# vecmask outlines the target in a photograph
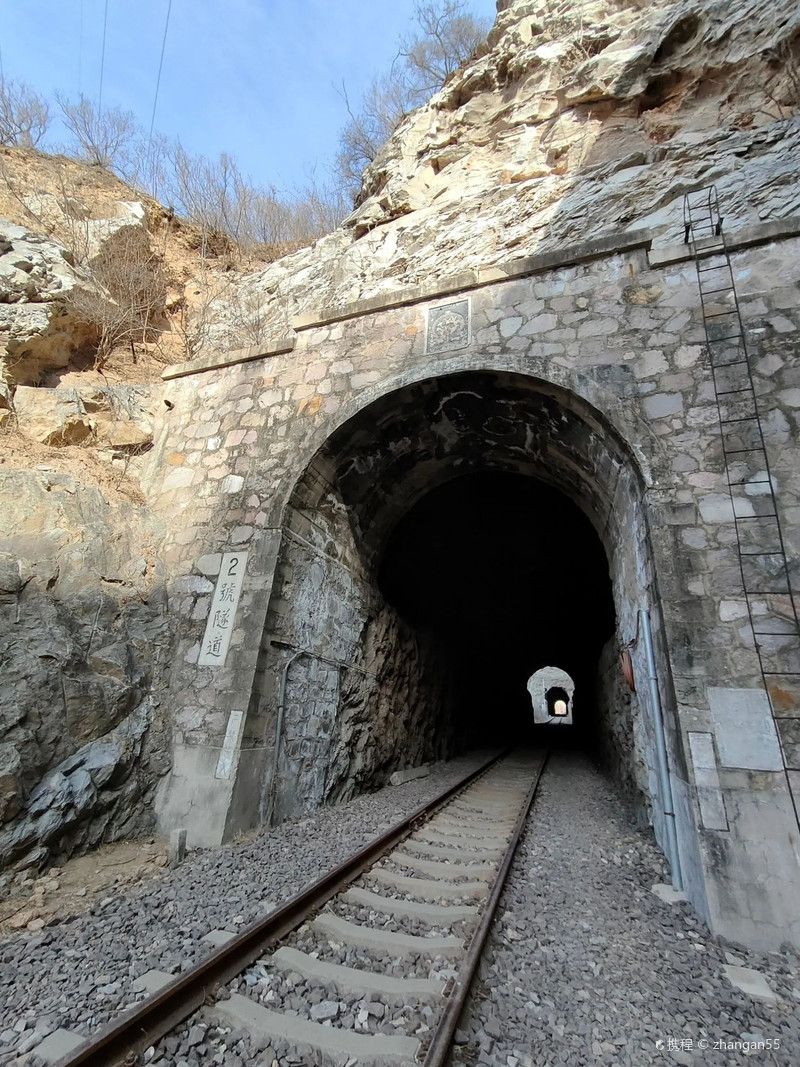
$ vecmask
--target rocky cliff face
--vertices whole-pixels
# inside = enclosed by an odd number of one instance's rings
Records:
[[[0,469],[0,493],[6,504],[0,518],[0,865],[37,866],[50,859],[148,824],[152,787],[168,767],[168,748],[152,695],[159,687],[163,666],[168,660],[170,633],[166,612],[165,575],[154,553],[159,531],[140,505],[108,495],[44,464],[34,471]]]
[[[513,0],[503,3],[485,53],[454,74],[435,98],[404,121],[366,173],[360,204],[341,229],[316,244],[242,280],[246,300],[258,307],[263,338],[282,336],[292,315],[321,306],[336,306],[419,282],[550,250],[593,236],[648,227],[665,243],[682,240],[681,213],[683,193],[717,182],[728,226],[800,213],[800,12],[793,0],[684,0],[660,5],[637,0]],[[207,329],[207,344],[216,348],[242,346],[228,307],[219,301]]]

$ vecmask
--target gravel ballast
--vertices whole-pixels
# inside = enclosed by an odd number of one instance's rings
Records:
[[[780,953],[759,956],[715,940],[687,903],[666,904],[651,891],[654,884],[669,881],[662,854],[647,835],[635,830],[632,815],[613,786],[580,755],[559,752],[551,758],[509,876],[470,1003],[468,1020],[462,1021],[454,1064],[536,1067],[552,1064],[621,1067],[680,1064],[729,1065],[750,1062],[791,1066],[800,1063],[800,984],[797,955]],[[775,1005],[752,999],[725,980],[723,966],[734,961],[762,972],[779,999]],[[758,1043],[778,1040],[781,1048],[757,1048]]]
[[[214,929],[236,930],[285,901],[489,758],[485,752],[434,766],[427,776],[315,812],[312,816],[284,824],[245,843],[191,853],[183,865],[120,895],[111,895],[96,901],[91,911],[70,920],[0,942],[0,1000],[3,1023],[0,1033],[0,1057],[35,1044],[58,1026],[88,1034],[95,1032],[121,1011],[143,997],[131,988],[136,979],[151,968],[178,975],[213,950],[202,938]]]
[[[789,953],[756,955],[714,939],[686,902],[667,904],[651,891],[654,884],[668,881],[663,857],[649,834],[635,830],[632,815],[613,785],[579,755],[562,752],[552,756],[514,861],[452,1056],[454,1067],[530,1067],[548,1065],[627,1067],[674,1064],[723,1066],[750,1061],[787,1067],[800,1062],[800,986],[797,957]],[[132,980],[151,968],[177,973],[211,949],[201,937],[214,928],[236,929],[273,903],[277,905],[475,766],[462,762],[437,767],[430,776],[331,808],[242,844],[193,855],[184,866],[129,893],[98,902],[91,913],[33,935],[19,936],[0,945],[5,1029],[0,1035],[0,1062],[11,1062],[49,1029],[61,1026],[89,1033],[134,999]],[[360,1033],[425,1037],[439,1012],[427,997],[381,997],[343,992],[330,982],[277,969],[264,958],[219,992],[223,999],[235,992],[262,1005]],[[226,1025],[211,1004],[148,1051],[143,1062],[154,1067],[302,1067],[354,1067],[350,1059],[261,1039]],[[455,976],[454,960],[427,957],[393,958],[331,942],[307,922],[287,942],[330,962],[394,975],[445,980]],[[338,901],[329,906],[336,915],[422,936],[466,930],[387,918],[359,905]],[[723,967],[731,963],[756,968],[779,998],[775,1004],[754,1000],[726,980]]]

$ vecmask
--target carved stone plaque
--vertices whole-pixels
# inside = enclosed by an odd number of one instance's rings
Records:
[[[247,552],[232,552],[223,555],[220,571],[207,623],[201,651],[198,660],[198,665],[222,666],[225,661],[232,632],[245,572],[247,557]]]
[[[429,309],[426,336],[426,352],[432,354],[460,349],[467,346],[470,341],[470,311],[469,300],[467,299]]]

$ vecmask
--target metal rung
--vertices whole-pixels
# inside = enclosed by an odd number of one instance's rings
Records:
[[[717,317],[721,317],[727,315],[734,315],[738,313],[738,308],[732,308],[732,309],[720,312],[706,314],[703,310],[703,315],[705,319],[709,319]]]
[[[749,385],[739,389],[728,390],[720,391],[716,390],[716,397],[746,393],[749,392],[755,396],[755,390]]]
[[[762,515],[742,516],[740,517],[734,516],[736,522],[759,522],[765,519],[772,521],[778,521],[778,516],[776,512],[769,513],[769,512]]]
[[[699,273],[704,273],[716,270],[727,268],[732,275],[732,269],[728,257],[724,255],[725,262],[716,266],[698,267],[697,269]],[[721,252],[712,252],[712,254],[723,255]]]
[[[770,676],[790,678],[800,678],[800,672],[794,671],[770,671],[762,670],[762,674],[765,676]]]
[[[752,416],[747,416],[730,419],[724,419],[720,418],[720,424],[724,425],[749,421],[759,421],[757,414]]]
[[[743,359],[731,360],[727,362],[714,362],[712,358],[710,365],[713,371],[720,369],[737,366],[745,364],[749,364],[747,359]],[[748,385],[742,388],[749,388],[754,392],[752,382],[748,381]],[[746,376],[749,380],[749,371]]]
[[[790,592],[788,589],[786,591],[773,589],[765,591],[763,590],[750,590],[744,589],[745,596],[749,598],[756,597],[779,596],[786,595]]]
[[[726,456],[751,452],[761,452],[765,454],[765,448],[762,446],[754,446],[749,448],[735,449],[729,450],[725,448],[723,442],[723,451]]]
[[[735,298],[735,288],[733,284],[717,289],[709,290],[704,290],[702,295],[711,295],[724,292],[733,293]]]
[[[800,632],[796,629],[793,629],[785,631],[762,631],[752,630],[754,636],[787,637],[800,636]]]
[[[731,481],[727,482],[729,486],[748,485],[760,485],[762,484],[771,485],[771,479],[745,479],[732,482]]]

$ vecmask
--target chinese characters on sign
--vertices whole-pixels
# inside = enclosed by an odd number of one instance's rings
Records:
[[[198,665],[223,665],[226,657],[232,633],[246,566],[247,552],[224,553],[198,661]]]

